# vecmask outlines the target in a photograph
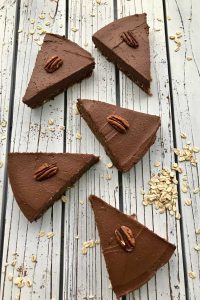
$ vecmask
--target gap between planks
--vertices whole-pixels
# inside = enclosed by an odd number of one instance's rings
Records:
[[[5,159],[4,164],[5,164],[3,180],[2,199],[2,204],[0,214],[1,212],[0,225],[0,270],[3,270],[2,269],[3,250],[4,244],[5,219],[6,214],[7,200],[8,183],[7,164],[7,154],[9,153],[11,144],[12,123],[13,119],[13,114],[14,96],[15,92],[16,70],[17,61],[18,47],[18,33],[20,17],[20,0],[16,0],[15,17],[15,22],[13,32],[13,51],[11,59],[12,61],[11,75],[10,88],[10,95],[8,112],[7,127],[7,134],[5,155]],[[0,271],[0,285],[1,283],[1,278],[2,272]]]

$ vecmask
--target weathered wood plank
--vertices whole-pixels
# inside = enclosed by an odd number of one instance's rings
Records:
[[[6,151],[7,139],[7,130],[9,109],[10,95],[11,81],[12,75],[13,53],[14,39],[15,25],[16,5],[16,1],[1,1],[0,6],[0,22],[1,26],[0,35],[0,216],[1,212],[3,200],[3,186],[5,166]]]
[[[170,104],[168,100],[169,91],[168,78],[164,25],[163,20],[163,10],[162,1],[130,1],[122,0],[118,2],[118,17],[136,13],[146,12],[150,29],[151,66],[152,74],[152,90],[153,96],[149,97],[125,76],[120,72],[120,96],[121,106],[152,114],[160,115],[162,124],[157,136],[156,142],[141,161],[128,173],[123,175],[124,210],[128,213],[136,212],[138,220],[145,224],[156,233],[165,238],[177,246],[176,252],[168,264],[161,269],[151,281],[127,299],[185,299],[185,294],[181,242],[179,221],[176,221],[174,215],[173,217],[166,214],[161,214],[150,206],[144,207],[142,203],[143,197],[140,190],[148,191],[148,182],[153,173],[157,173],[159,168],[154,167],[154,162],[157,160],[161,162],[161,166],[170,167],[173,161],[173,155],[172,150],[173,146],[171,113]],[[156,19],[161,19],[161,22]]]
[[[95,296],[95,299],[104,299],[106,300],[115,299],[109,286],[108,274],[105,268],[104,259],[100,251],[100,247],[98,244],[95,248],[89,249],[87,255],[82,255],[81,251],[83,242],[92,239],[99,239],[88,197],[92,193],[103,198],[114,206],[118,206],[118,173],[115,168],[109,169],[105,165],[110,161],[105,152],[86,124],[80,116],[75,114],[74,106],[78,97],[106,101],[112,103],[116,103],[115,83],[115,67],[110,63],[94,48],[91,37],[94,32],[113,20],[114,17],[113,0],[103,1],[99,4],[94,0],[71,0],[69,3],[69,37],[92,53],[96,61],[96,67],[92,77],[73,87],[67,93],[67,137],[66,147],[67,151],[94,153],[101,156],[101,161],[89,171],[69,193],[69,202],[66,206],[65,215],[65,231],[64,235],[65,239],[64,254],[64,299],[89,299],[88,296]],[[81,132],[82,140],[76,139],[76,132]],[[113,177],[109,180],[104,177],[108,174]],[[79,30],[75,33],[70,29],[74,27]]]
[[[181,43],[180,51],[174,52],[177,47],[173,40],[169,40],[169,45],[171,65],[171,70],[173,94],[173,100],[175,119],[175,129],[177,148],[183,148],[187,141],[191,141],[191,146],[200,146],[200,141],[199,130],[200,126],[199,111],[200,113],[199,105],[200,91],[199,93],[200,77],[200,58],[198,33],[199,33],[199,12],[200,5],[199,1],[193,1],[189,0],[177,1],[166,1],[167,10],[167,14],[171,19],[168,23],[168,35],[170,36],[180,32],[182,36],[180,39]],[[182,225],[184,240],[184,246],[186,261],[186,277],[188,285],[188,299],[199,299],[200,283],[200,253],[193,248],[195,244],[200,244],[200,236],[195,233],[200,227],[200,208],[199,204],[200,198],[200,193],[194,194],[193,189],[199,187],[199,169],[200,157],[198,153],[196,156],[198,163],[197,167],[191,166],[190,162],[180,163],[183,168],[183,172],[180,176],[181,187],[184,173],[188,176],[189,190],[186,194],[181,191],[180,200],[182,212]],[[197,277],[193,280],[189,278],[187,272],[194,271]],[[191,207],[183,204],[188,197],[193,201]],[[182,139],[180,135],[182,132],[186,133],[188,139]]]
[[[61,203],[59,202],[51,209],[39,220],[30,225],[20,211],[13,197],[12,191],[9,186],[7,201],[7,206],[3,260],[3,266],[7,262],[9,263],[3,275],[2,282],[2,299],[13,299],[18,292],[20,295],[20,299],[50,299],[59,297],[59,285],[61,222]],[[38,26],[57,33],[64,34],[65,22],[65,1],[51,1],[43,0],[31,1],[28,5],[26,0],[21,1],[19,32],[18,40],[19,42],[16,75],[15,98],[14,106],[11,151],[29,152],[42,151],[62,152],[63,148],[63,131],[60,131],[59,125],[63,125],[64,109],[64,95],[57,96],[55,100],[44,105],[44,107],[32,110],[27,107],[22,103],[21,99],[24,93],[34,65],[35,59],[39,49],[38,43],[42,43],[43,35],[38,34],[41,30]],[[32,287],[23,287],[20,291],[12,281],[7,281],[8,274],[11,273],[16,278],[18,274],[17,268],[21,266],[27,269],[27,276],[33,283]],[[46,237],[38,238],[38,232],[43,229],[46,233],[52,231],[56,234],[51,240]],[[48,118],[53,118],[55,123],[55,131],[49,130],[48,123]],[[17,252],[17,262],[15,267],[10,266],[10,262],[15,258],[11,253]],[[34,264],[31,260],[32,254],[36,255],[38,263]],[[49,21],[50,25],[44,25]]]

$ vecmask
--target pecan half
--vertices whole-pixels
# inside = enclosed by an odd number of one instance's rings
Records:
[[[125,31],[127,32],[123,32],[121,35],[122,40],[128,45],[131,47],[136,48],[139,46],[138,42],[131,31]]]
[[[54,164],[51,164],[45,163],[43,164],[35,171],[34,176],[33,176],[35,180],[40,181],[47,179],[55,175],[58,171],[58,167]]]
[[[127,120],[122,117],[118,115],[111,115],[107,117],[107,119],[108,123],[118,131],[121,133],[126,133],[127,129],[129,128],[129,124]]]
[[[63,63],[63,61],[60,57],[56,56],[52,56],[52,57],[48,59],[44,67],[45,70],[49,73],[53,73],[55,71],[60,68]]]
[[[119,244],[124,250],[128,252],[132,252],[134,250],[135,246],[135,238],[134,238],[132,230],[129,227],[125,226],[121,226],[121,227],[115,230],[115,235],[116,239]]]

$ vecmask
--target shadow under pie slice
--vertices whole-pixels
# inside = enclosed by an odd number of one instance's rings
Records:
[[[114,105],[99,101],[91,100],[85,100],[79,99],[77,103],[78,110],[92,131],[104,147],[107,154],[109,156],[113,163],[120,171],[125,172],[129,170],[135,164],[141,159],[155,141],[157,131],[160,126],[160,117],[127,109]]]
[[[51,206],[61,197],[68,187],[70,187],[93,165],[100,159],[92,154],[53,153],[9,153],[8,158],[8,173],[11,186],[16,200],[25,217],[31,222],[37,219]]]
[[[149,35],[149,27],[146,20],[146,14],[146,13],[133,15],[116,20],[99,30],[94,34],[92,38],[95,45],[109,61],[113,62],[117,67],[139,86],[148,94],[151,95],[150,86],[151,79],[150,68],[150,58]]]
[[[177,247],[157,235],[139,222],[131,216],[126,215],[99,198],[92,195],[89,198],[94,212],[96,224],[99,232],[101,247],[105,260],[107,269],[113,290],[118,298],[127,294],[139,288],[152,278],[155,274],[157,270],[167,263]]]
[[[65,90],[72,85],[91,75],[95,65],[94,59],[89,52],[80,47],[79,45],[62,36],[56,34],[46,33],[41,49],[37,56],[35,65],[27,88],[23,98],[23,102],[32,108],[38,107],[49,100],[53,99],[57,95]]]

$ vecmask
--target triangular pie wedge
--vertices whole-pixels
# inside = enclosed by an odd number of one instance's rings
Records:
[[[146,14],[146,13],[133,15],[116,20],[99,30],[94,34],[92,38],[95,45],[109,61],[113,62],[114,64],[132,80],[148,94],[151,95],[150,86],[151,81],[150,64],[149,30],[146,19]]]
[[[64,37],[59,35],[47,33],[45,36],[41,49],[38,54],[35,65],[27,89],[23,98],[23,102],[32,108],[37,107],[50,100],[74,84],[91,75],[95,65],[94,59],[89,52],[88,52],[75,43]]]
[[[127,294],[139,288],[151,279],[155,275],[156,271],[168,262],[176,248],[175,246],[157,235],[139,222],[131,216],[126,215],[97,197],[93,195],[89,197],[93,209],[100,238],[101,249],[105,259],[107,269],[113,290],[118,298]],[[126,237],[131,237],[130,231],[132,234],[131,243],[129,244]],[[123,228],[123,232],[121,233],[122,228]]]
[[[120,171],[125,172],[129,170],[135,164],[141,159],[155,141],[156,137],[156,133],[160,125],[160,117],[139,112],[123,108],[103,102],[92,100],[85,100],[79,99],[77,103],[78,110],[87,123],[90,128],[104,147],[108,156],[109,156],[113,163]],[[126,128],[127,126],[126,121],[129,127],[122,132],[118,131],[116,125],[117,120],[120,128],[123,121]]]
[[[21,210],[27,219],[31,222],[37,219],[57,200],[61,197],[68,187],[70,187],[93,165],[99,160],[99,158],[91,154],[52,153],[9,153],[8,158],[8,172],[11,186],[16,200]]]

